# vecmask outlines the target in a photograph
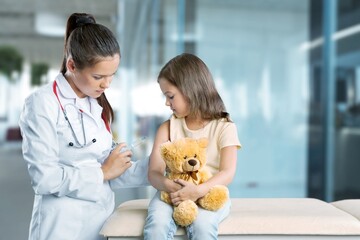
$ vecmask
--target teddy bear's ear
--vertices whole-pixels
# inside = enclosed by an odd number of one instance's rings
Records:
[[[169,142],[162,143],[160,146],[160,151],[163,152],[167,151],[167,148],[170,142],[168,141]]]
[[[170,141],[169,141],[167,142],[166,142],[160,145],[160,149],[161,155],[163,158],[167,158],[166,157],[169,153],[171,150],[171,145],[172,145]]]
[[[161,149],[165,148],[171,144],[171,142],[169,141],[162,143],[160,146]]]
[[[200,147],[205,148],[208,146],[208,139],[206,138],[201,138],[197,140],[198,143]]]

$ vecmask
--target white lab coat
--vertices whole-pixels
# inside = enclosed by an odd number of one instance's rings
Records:
[[[90,99],[91,107],[91,112],[84,111],[84,125],[88,142],[95,138],[96,142],[85,148],[73,148],[68,145],[70,141],[75,141],[72,133],[65,119],[58,100],[53,92],[53,82],[42,87],[27,98],[19,122],[23,138],[23,156],[28,165],[28,169],[35,195],[32,216],[29,232],[29,240],[84,240],[101,239],[99,232],[103,224],[114,209],[114,196],[113,189],[124,187],[131,187],[148,185],[147,176],[148,159],[134,162],[131,168],[117,179],[104,182],[101,167],[102,162],[108,157],[112,143],[112,137],[106,128],[101,116],[102,109],[95,99]],[[61,73],[56,77],[57,87],[57,92],[60,102],[64,106],[68,103],[76,104],[76,94]],[[82,131],[80,118],[69,115],[71,123],[78,138],[82,142]]]

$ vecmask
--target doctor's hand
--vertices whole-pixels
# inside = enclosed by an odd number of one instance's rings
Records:
[[[122,152],[120,152],[121,148],[125,147],[127,145],[124,143],[119,143],[110,154],[109,156],[104,162],[101,168],[103,172],[104,177],[104,181],[110,180],[118,177],[126,171],[132,164],[130,160],[131,160],[132,152],[129,150]]]

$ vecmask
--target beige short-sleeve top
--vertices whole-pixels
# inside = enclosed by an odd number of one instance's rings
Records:
[[[220,159],[220,153],[222,148],[229,146],[235,146],[239,149],[242,147],[238,138],[237,129],[236,125],[232,122],[229,122],[225,119],[212,120],[202,128],[197,130],[190,130],[187,126],[184,118],[177,118],[176,116],[172,115],[170,119],[170,141],[172,141],[181,138],[188,137],[196,139],[206,137],[209,142],[207,150],[207,166],[213,175],[219,171]]]

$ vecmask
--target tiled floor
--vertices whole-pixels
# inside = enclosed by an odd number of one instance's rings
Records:
[[[4,144],[0,144],[0,220],[0,239],[13,240],[23,240],[27,239],[29,223],[31,217],[31,213],[33,201],[33,191],[30,184],[30,180],[25,163],[22,158],[20,143]]]

